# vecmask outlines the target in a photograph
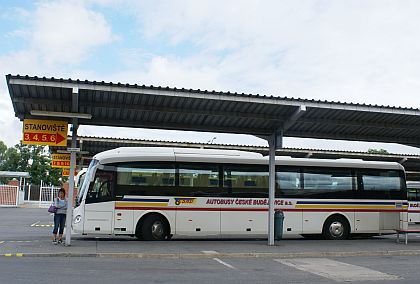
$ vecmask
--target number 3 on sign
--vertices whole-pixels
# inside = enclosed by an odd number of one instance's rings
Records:
[[[25,133],[24,136],[24,140],[26,141],[30,141],[30,135],[27,133]]]

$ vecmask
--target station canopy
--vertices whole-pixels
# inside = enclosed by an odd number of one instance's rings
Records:
[[[23,172],[5,171],[0,171],[0,177],[13,178],[30,178],[30,174],[27,172]]]
[[[79,118],[79,123],[85,125],[115,126],[196,131],[249,134],[261,137],[269,136],[280,130],[283,136],[313,138],[396,143],[418,147],[420,143],[420,109],[347,103],[312,100],[214,91],[101,82],[14,75],[6,75],[7,83],[15,114],[20,120],[42,118],[34,115],[34,111],[72,113],[72,104],[77,103],[78,114],[91,114],[91,119]],[[75,89],[78,95],[77,100],[72,99]]]

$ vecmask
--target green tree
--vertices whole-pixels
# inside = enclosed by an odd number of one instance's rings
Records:
[[[2,153],[4,143],[0,141],[0,156],[3,160],[0,160],[0,169],[7,171],[16,171],[29,172],[32,184],[40,184],[41,180],[46,183],[58,186],[62,184],[61,170],[56,168],[51,168],[51,154],[47,146],[23,145],[21,142],[13,147],[7,149]]]
[[[0,142],[0,170],[4,162],[4,155],[7,150],[7,146],[1,141]]]
[[[370,148],[369,150],[368,148],[368,153],[371,154],[381,154],[385,155],[390,153],[387,150],[383,149],[376,149]]]

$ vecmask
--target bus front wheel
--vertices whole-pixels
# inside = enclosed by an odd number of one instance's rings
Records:
[[[348,223],[346,219],[343,217],[339,215],[335,215],[330,217],[325,221],[323,228],[323,236],[325,239],[334,240],[340,240],[347,239],[349,236],[350,232],[350,228]]]
[[[147,217],[146,218],[141,227],[141,236],[143,240],[150,241],[154,241],[152,240],[159,241],[164,240],[169,234],[169,228],[167,222],[162,216],[158,215],[151,215]]]

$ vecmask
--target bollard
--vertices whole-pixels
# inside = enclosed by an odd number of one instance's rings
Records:
[[[284,215],[283,211],[277,210],[275,212],[274,220],[275,224],[274,229],[274,234],[275,240],[280,240],[282,237],[283,233],[283,229]]]

